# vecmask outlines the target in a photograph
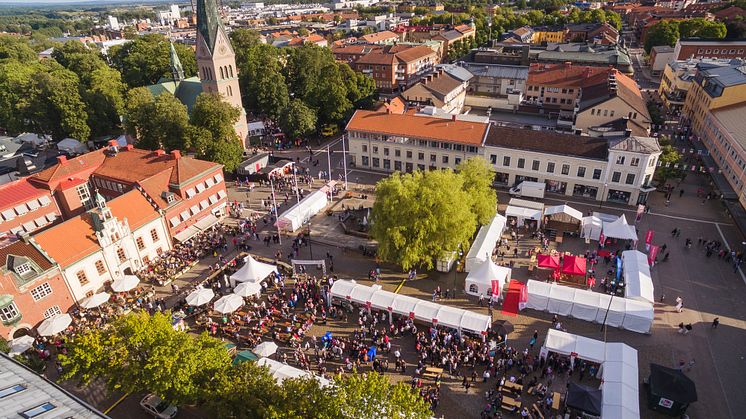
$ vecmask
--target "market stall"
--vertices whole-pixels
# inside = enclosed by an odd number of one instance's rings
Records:
[[[654,290],[649,265],[647,259],[647,255],[637,250],[622,251],[622,260],[623,274],[625,286],[625,297],[642,301],[646,301],[651,303],[655,303]]]
[[[547,307],[548,312],[566,316],[571,314],[576,289],[571,287],[557,286],[556,284],[551,287],[549,294],[549,299]]]
[[[561,205],[551,206],[544,209],[545,223],[545,228],[552,230],[556,230],[558,233],[558,237],[562,237],[562,233],[567,232],[578,232],[580,229],[583,217],[583,213],[565,204]]]
[[[638,239],[637,233],[635,227],[628,224],[625,215],[623,214],[615,220],[611,222],[603,222],[602,235],[605,240],[612,239],[626,240],[637,241]]]
[[[624,329],[641,333],[649,333],[654,319],[654,311],[651,303],[625,298],[625,316],[621,327]]]
[[[596,292],[585,290],[576,290],[574,295],[573,306],[569,316],[588,321],[595,322],[598,314],[602,294]]]
[[[683,416],[691,403],[696,402],[698,398],[695,383],[680,370],[670,368],[656,364],[651,363],[647,389],[648,399],[648,408],[672,416]]]
[[[599,217],[595,216],[588,216],[582,218],[581,225],[581,237],[587,240],[599,241],[602,229],[603,229],[603,221]]]
[[[618,297],[613,297],[607,294],[598,293],[599,295],[599,307],[596,318],[596,323],[603,324],[613,327],[622,327],[626,310],[626,304],[625,299]]]
[[[510,268],[496,265],[490,258],[477,266],[473,271],[469,273],[465,280],[465,292],[470,295],[475,296],[482,296],[486,297],[490,295],[500,296],[504,286],[510,278],[512,271]]]
[[[277,224],[281,229],[293,232],[301,228],[302,225],[310,220],[315,215],[324,209],[327,204],[327,195],[324,191],[318,190],[311,193],[280,215],[278,219]]]
[[[565,255],[563,259],[561,272],[564,279],[568,280],[572,277],[574,280],[570,282],[584,284],[586,283],[586,259],[583,257],[571,255]]]
[[[552,287],[550,283],[532,280],[527,280],[527,292],[528,292],[526,304],[526,308],[543,311],[547,310],[550,292]]]
[[[244,282],[260,282],[266,279],[271,273],[277,273],[277,267],[273,265],[256,261],[250,254],[244,258],[244,265],[236,272],[230,276],[230,280],[232,287],[235,287],[237,283]]]
[[[464,270],[468,272],[480,265],[483,261],[489,260],[497,244],[500,240],[506,225],[507,221],[506,217],[499,214],[496,214],[492,221],[488,224],[481,227],[466,257]]]

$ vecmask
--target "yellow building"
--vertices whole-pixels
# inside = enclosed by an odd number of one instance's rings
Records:
[[[553,43],[560,43],[565,41],[565,37],[568,30],[563,27],[534,27],[531,42],[532,44]]]
[[[723,66],[728,66],[731,60],[725,59],[702,59],[700,60],[691,59],[685,60],[673,61],[667,64],[662,74],[661,81],[658,92],[660,97],[668,109],[672,111],[679,111],[683,108],[687,94],[691,87],[694,78],[697,72],[697,66],[701,64],[708,67]]]
[[[746,102],[746,73],[740,64],[730,64],[726,66],[713,66],[706,63],[700,63],[697,67],[698,71],[692,82],[684,104],[683,113],[690,121],[693,134],[699,137],[704,137],[704,122],[708,112],[730,105]]]

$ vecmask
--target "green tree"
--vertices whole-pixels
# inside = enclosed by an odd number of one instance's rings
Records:
[[[69,137],[84,141],[89,139],[91,131],[87,124],[88,116],[85,105],[79,92],[79,81],[76,74],[66,69],[52,67],[49,72],[38,73],[32,78],[28,92],[29,100],[25,109],[25,116],[31,129],[35,132],[49,134],[57,141]]]
[[[285,134],[294,139],[306,136],[316,131],[317,116],[314,110],[308,107],[301,100],[295,99],[283,110],[279,121],[280,126]]]
[[[383,260],[396,263],[407,269],[417,266],[432,268],[435,261],[447,252],[455,251],[461,246],[466,247],[477,226],[476,216],[470,206],[473,202],[464,189],[464,178],[449,170],[433,170],[402,174],[398,172],[378,182],[376,186],[376,201],[373,207],[371,235],[379,243],[378,256]]]
[[[137,139],[137,146],[144,149],[185,150],[190,148],[191,143],[188,139],[190,133],[189,118],[186,106],[171,94],[163,94],[155,97],[145,88],[131,89],[128,94],[127,105],[125,113],[125,127],[128,133]]]
[[[471,201],[470,205],[477,218],[477,222],[483,225],[489,223],[495,215],[497,208],[497,196],[492,186],[495,173],[486,160],[482,158],[471,158],[460,163],[456,168],[459,175],[463,178],[464,184],[464,189]]]
[[[46,71],[42,64],[37,62],[28,64],[22,63],[14,59],[0,61],[0,126],[12,134],[19,134],[28,128],[29,122],[25,115],[28,104],[31,98],[28,93],[30,89],[33,78],[39,73]]]
[[[0,337],[0,352],[5,353],[9,353],[11,348],[10,345],[10,343],[6,340],[4,338]]]
[[[170,55],[170,46],[168,40],[157,34],[149,34],[135,39],[131,42],[112,47],[110,51],[110,55],[113,66],[121,72],[124,81],[131,87],[145,86],[154,84],[163,77],[171,78]],[[191,77],[197,74],[195,53],[187,46],[178,43],[174,45],[184,71],[185,77]]]
[[[674,46],[676,42],[680,37],[678,23],[664,20],[655,24],[648,30],[644,45],[644,48],[647,53],[650,53],[652,47],[662,45]]]
[[[207,394],[209,394],[205,401],[206,407],[213,413],[214,417],[241,419],[279,417],[277,410],[283,400],[283,394],[281,388],[269,373],[267,368],[262,368],[251,362],[245,362],[221,374],[217,374],[207,387]]]
[[[714,38],[719,39],[725,37],[727,32],[726,25],[722,22],[708,21],[702,18],[694,18],[678,22],[680,36],[683,38],[697,37],[702,38]]]
[[[219,95],[202,93],[198,96],[192,112],[191,122],[195,129],[188,136],[188,142],[196,153],[198,157],[222,164],[227,172],[233,172],[240,163],[243,151],[243,146],[236,133],[234,127],[240,116],[241,110],[222,101]]]
[[[14,59],[23,62],[31,62],[38,59],[36,53],[23,38],[7,35],[0,35],[0,62],[9,59]]]
[[[415,390],[405,383],[391,384],[386,376],[376,373],[350,375],[335,383],[338,387],[336,391],[338,399],[341,403],[341,417],[353,419],[393,418],[397,419],[410,418],[414,419],[418,418],[423,419],[432,417],[432,413],[424,401]]]
[[[121,78],[121,74],[115,69],[105,66],[92,71],[88,78],[88,87],[81,92],[87,108],[88,118],[88,124],[94,137],[112,134],[120,129],[121,117],[124,111],[124,97],[126,86]]]
[[[656,169],[655,176],[660,183],[663,184],[669,179],[679,177],[682,173],[681,168],[676,166],[682,164],[682,155],[672,146],[669,138],[664,136],[660,138],[661,152],[659,159],[659,165]]]
[[[169,313],[157,313],[152,316],[143,311],[116,318],[106,329],[91,329],[76,336],[68,343],[68,353],[59,357],[65,371],[63,379],[74,379],[85,384],[96,378],[102,379],[110,389],[125,392],[139,392],[146,389],[173,403],[180,404],[195,403],[205,396],[205,390],[214,377],[224,374],[230,365],[230,358],[221,341],[210,337],[205,334],[196,337],[182,331],[177,331],[171,326]]]

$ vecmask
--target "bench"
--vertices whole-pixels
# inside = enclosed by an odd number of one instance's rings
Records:
[[[441,374],[443,373],[443,369],[442,368],[430,367],[426,367],[425,370],[426,372],[436,374]]]
[[[508,396],[503,395],[501,403],[501,407],[506,409],[507,410],[512,411],[516,411],[521,408],[521,403],[512,398]]]
[[[423,379],[424,378],[432,379],[434,380],[438,378],[440,374],[435,373],[431,372],[426,372],[422,374]]]
[[[538,417],[542,419],[544,419],[544,415],[543,414],[536,404],[535,402],[532,406],[532,410],[536,415]]]
[[[560,401],[561,397],[560,393],[556,392],[554,392],[552,397],[552,409],[554,410],[558,410],[560,406]]]

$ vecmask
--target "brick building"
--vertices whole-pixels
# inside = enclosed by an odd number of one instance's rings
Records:
[[[54,222],[60,217],[61,213],[50,191],[36,186],[26,177],[0,186],[0,237],[7,236],[13,236],[19,233],[31,233]]]
[[[678,40],[674,48],[674,53],[673,60],[684,60],[692,58],[699,59],[705,58],[716,59],[746,58],[746,39],[717,39],[711,40],[694,38],[692,39],[682,39]]]
[[[332,50],[337,58],[349,62],[352,68],[357,71],[370,76],[374,79],[377,89],[387,92],[397,91],[405,88],[420,80],[422,76],[430,72],[438,62],[438,55],[436,51],[426,46],[393,45],[389,46],[352,45]]]

